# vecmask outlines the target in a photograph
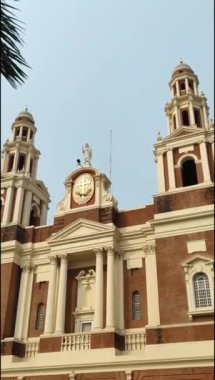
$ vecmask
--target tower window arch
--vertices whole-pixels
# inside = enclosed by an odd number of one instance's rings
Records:
[[[195,306],[196,308],[212,306],[212,305],[209,282],[208,278],[206,274],[202,272],[198,272],[200,273],[196,273],[193,277],[193,288],[194,292]]]
[[[29,225],[33,225],[38,226],[40,223],[40,217],[39,210],[37,206],[37,205],[34,204],[32,207],[30,214],[29,223]]]
[[[45,308],[43,303],[40,303],[37,308],[37,313],[36,317],[35,330],[43,331],[44,327],[45,315]]]
[[[186,90],[185,84],[185,80],[180,80],[182,81],[179,81],[180,95],[184,95],[185,93],[185,88]]]
[[[193,159],[189,158],[183,162],[181,167],[182,175],[182,183],[184,187],[186,186],[190,186],[194,185],[198,183],[196,167],[195,161]]]
[[[9,156],[8,163],[8,172],[12,171],[13,167],[14,159],[14,154],[10,154]]]
[[[17,169],[21,171],[23,168],[24,170],[25,165],[25,161],[26,155],[24,154],[20,154],[19,156],[18,163],[18,167]]]
[[[132,294],[132,320],[140,320],[141,316],[140,309],[140,293],[138,291],[134,291]]]
[[[201,128],[202,126],[201,117],[200,110],[196,108],[194,108],[194,115],[195,123],[198,128]]]
[[[190,126],[189,115],[189,113],[187,109],[181,111],[182,125],[186,126]]]

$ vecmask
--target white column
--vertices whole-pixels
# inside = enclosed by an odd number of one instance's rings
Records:
[[[188,78],[185,78],[185,85],[186,93],[190,92],[189,91],[189,89]]]
[[[32,196],[32,192],[29,190],[27,190],[25,196],[24,203],[23,207],[24,207],[23,211],[22,224],[26,226],[27,225],[29,225],[30,212],[31,208]]]
[[[60,271],[59,280],[58,295],[57,306],[56,323],[55,332],[58,333],[64,333],[65,315],[66,301],[66,297],[67,277],[67,256],[63,255],[60,260]]]
[[[9,157],[9,153],[5,150],[4,149],[2,160],[1,158],[2,172],[6,172],[8,167]]]
[[[19,154],[18,150],[16,150],[14,158],[12,171],[17,171],[18,164],[18,160]]]
[[[175,110],[176,123],[176,127],[177,129],[180,128],[181,124],[180,119],[179,109],[178,105],[176,105]]]
[[[30,173],[30,168],[31,154],[29,151],[28,153],[25,165],[25,171],[26,173]]]
[[[211,182],[210,172],[209,169],[208,158],[206,146],[205,142],[201,142],[200,145],[200,149],[201,159],[202,167],[204,182]]]
[[[29,323],[30,315],[30,311],[32,295],[33,284],[34,274],[34,267],[32,266],[31,265],[28,280],[28,284],[26,294],[25,313],[24,318],[23,328],[23,332],[22,336],[23,338],[27,338],[28,334]]]
[[[114,314],[115,310],[114,309],[114,252],[113,248],[109,247],[108,249],[107,247],[107,285],[106,306],[106,328],[113,328],[115,327]]]
[[[115,277],[117,278],[117,282],[115,282],[115,292],[118,296],[115,300],[115,305],[117,312],[117,314],[118,328],[123,330],[124,328],[124,278],[123,259],[123,252],[118,252],[117,255],[117,265],[114,267],[116,268],[115,273]]]
[[[23,206],[23,204],[24,190],[22,186],[19,186],[16,193],[15,207],[14,212],[13,218],[13,222],[18,224],[19,223],[21,222],[21,214]]]
[[[53,332],[54,309],[55,303],[56,282],[57,266],[57,258],[51,256],[50,259],[50,275],[48,291],[47,302],[46,308],[45,327],[44,332],[45,334],[49,334]]]
[[[38,158],[33,161],[32,178],[36,178],[37,174],[38,160]]]
[[[22,339],[23,337],[23,331],[25,319],[25,313],[26,297],[28,286],[28,280],[30,268],[29,266],[24,266],[22,269],[21,279],[19,291],[18,303],[16,316],[15,329],[14,337],[18,339]]]
[[[145,246],[143,249],[145,253],[146,282],[147,299],[148,321],[148,325],[153,325],[151,326],[160,325],[159,302],[158,292],[157,271],[155,251],[155,248],[156,247],[148,245],[150,246]]]
[[[189,105],[189,113],[190,121],[190,125],[193,126],[197,123],[195,122],[194,113],[193,104],[190,100]]]
[[[5,203],[3,216],[2,220],[2,224],[5,224],[9,222],[9,220],[11,212],[12,205],[14,192],[14,188],[12,187],[8,187],[7,190],[6,194],[6,198]]]
[[[214,160],[214,143],[212,141],[211,143],[212,157]]]
[[[103,253],[102,249],[97,249],[96,251],[95,249],[96,257],[96,272],[95,293],[95,304],[94,323],[94,329],[102,329],[103,327]]]
[[[198,89],[196,81],[194,79],[193,83],[194,89],[194,94],[197,95],[198,95]]]
[[[45,225],[46,224],[47,214],[47,206],[43,201],[41,209],[41,225]]]
[[[160,154],[161,153],[157,154],[157,167],[158,183],[158,192],[164,192],[165,190],[165,183],[164,172],[163,155],[162,153]]]
[[[166,112],[166,121],[168,132],[169,134],[173,132],[172,123],[171,121],[170,123],[170,117],[169,112]]]
[[[169,190],[174,189],[175,189],[175,173],[174,168],[173,155],[173,151],[172,149],[168,149],[167,154],[167,162],[168,170],[169,186]]]
[[[206,109],[206,105],[204,104],[202,108],[203,114],[204,124],[204,126],[207,130],[209,127],[209,122],[207,113]]]
[[[179,84],[177,80],[176,82],[176,92],[177,96],[180,96]]]
[[[30,136],[31,130],[32,129],[28,128],[27,139],[28,142],[30,140]]]

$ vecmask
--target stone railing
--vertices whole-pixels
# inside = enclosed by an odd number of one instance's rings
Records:
[[[145,333],[146,332],[126,332],[125,335],[125,349],[126,351],[135,350],[139,350],[144,348],[146,342]]]
[[[72,334],[68,334],[63,336],[61,342],[61,351],[70,351],[85,350],[89,350],[90,348],[91,338],[91,334],[81,333],[76,333]]]
[[[39,343],[40,339],[38,338],[28,338],[30,339],[26,340],[25,345],[26,343],[25,353],[25,357],[33,357],[38,353],[39,349]]]

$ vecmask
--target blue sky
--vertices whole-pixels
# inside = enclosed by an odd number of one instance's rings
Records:
[[[92,166],[109,176],[110,170],[110,133],[112,129],[112,192],[116,199],[120,210],[137,208],[153,202],[153,197],[157,192],[157,176],[153,153],[153,145],[156,141],[158,130],[163,137],[167,134],[166,119],[164,111],[165,103],[171,99],[168,85],[173,69],[181,59],[192,67],[200,81],[200,89],[205,92],[212,117],[214,100],[213,86],[214,56],[213,45],[213,0],[63,0],[59,2],[51,0],[20,0],[18,17],[25,22],[24,47],[21,51],[33,70],[26,70],[29,78],[24,85],[15,90],[2,78],[2,144],[11,134],[11,125],[18,113],[25,109],[26,105],[34,117],[37,128],[35,145],[41,152],[38,170],[38,178],[44,181],[50,193],[51,199],[48,222],[52,223],[57,204],[64,196],[64,180],[76,168],[76,158],[82,158],[82,146],[88,141],[93,151]]]

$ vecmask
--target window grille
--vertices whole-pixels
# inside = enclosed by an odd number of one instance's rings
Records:
[[[201,307],[207,307],[212,305],[211,299],[210,288],[208,278],[206,274],[204,273],[198,273],[194,276],[193,281],[194,290],[195,304],[196,308]]]
[[[41,302],[38,306],[37,311],[36,323],[35,328],[36,330],[43,331],[44,326],[45,314],[44,304],[42,303]]]
[[[132,295],[132,320],[140,320],[140,295],[138,291],[134,291]]]

